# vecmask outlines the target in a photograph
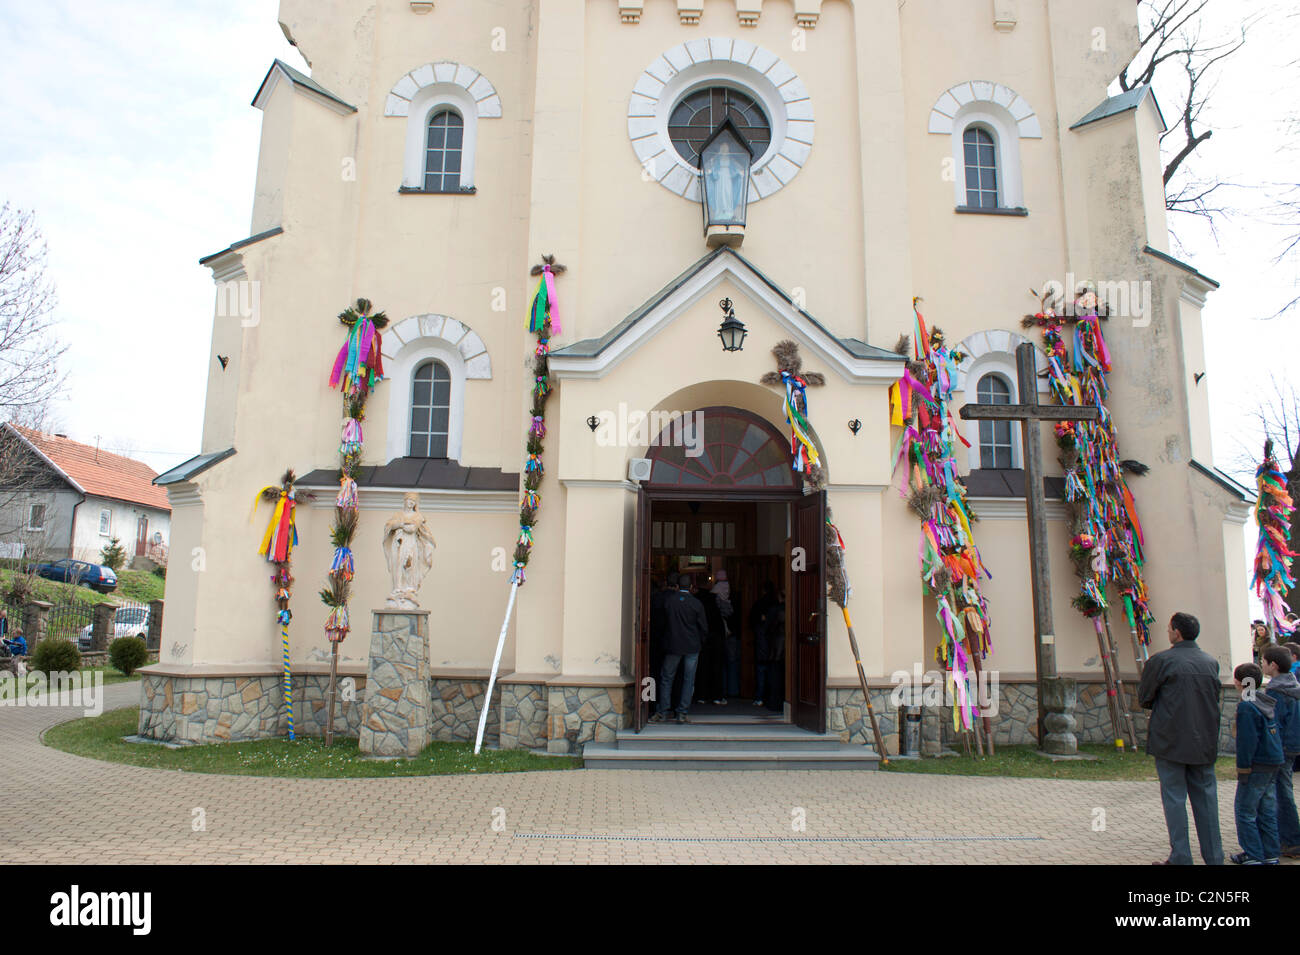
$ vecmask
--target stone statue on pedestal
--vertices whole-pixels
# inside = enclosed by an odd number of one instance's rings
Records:
[[[403,511],[392,516],[385,524],[383,544],[387,564],[394,587],[386,602],[385,607],[403,609],[418,609],[417,593],[432,564],[436,543],[423,515],[418,511],[418,496],[414,493],[406,493]]]

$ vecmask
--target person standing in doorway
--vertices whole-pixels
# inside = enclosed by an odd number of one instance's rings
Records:
[[[775,588],[771,581],[765,581],[761,588],[760,596],[751,609],[749,617],[750,629],[754,636],[755,683],[753,706],[763,706],[767,680],[768,665],[766,661],[767,645],[766,631],[768,620],[776,605]]]
[[[784,591],[779,591],[774,605],[767,617],[765,640],[766,684],[763,691],[766,708],[771,712],[783,712],[785,697],[785,687],[786,604]]]
[[[1219,736],[1221,687],[1219,661],[1198,647],[1199,623],[1190,613],[1174,613],[1167,628],[1171,648],[1151,656],[1143,670],[1137,697],[1142,707],[1150,710],[1147,750],[1155,759],[1171,850],[1168,859],[1157,864],[1191,865],[1192,859],[1188,835],[1186,805],[1190,797],[1202,858],[1207,865],[1222,865],[1224,860],[1220,833],[1215,768]]]
[[[708,627],[703,606],[690,592],[691,577],[683,573],[677,579],[677,590],[670,595],[665,603],[667,633],[658,707],[650,722],[664,722],[672,712],[672,693],[678,667],[682,667],[683,679],[680,697],[676,712],[677,723],[689,722],[688,717],[700,652]]]
[[[724,684],[725,672],[725,625],[716,594],[712,592],[711,584],[706,580],[697,585],[696,595],[704,610],[707,622],[707,629],[700,657],[698,688],[699,701],[722,705],[727,703]]]

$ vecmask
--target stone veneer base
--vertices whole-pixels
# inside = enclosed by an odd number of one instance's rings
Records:
[[[171,677],[144,673],[142,680],[139,734],[150,739],[195,743],[256,739],[285,735],[279,680],[273,677]],[[618,730],[630,726],[632,687],[567,685],[544,682],[497,682],[484,745],[577,755],[588,741],[612,742]],[[436,740],[461,741],[474,739],[486,678],[433,676],[429,682],[430,734]],[[995,746],[1033,744],[1036,715],[1036,685],[1030,681],[999,684],[999,711],[993,719]],[[828,687],[827,728],[845,742],[874,743],[860,688]],[[301,735],[322,736],[328,676],[309,674],[293,676],[295,731]],[[1081,743],[1107,743],[1111,736],[1103,682],[1080,682],[1076,734]],[[962,749],[948,708],[927,707],[922,710],[922,753],[933,755],[945,748]],[[891,701],[892,687],[871,687],[872,703],[889,753],[898,753],[899,714]],[[340,702],[334,725],[335,735],[358,737],[366,679],[354,677],[357,700]],[[1234,754],[1236,690],[1224,688],[1219,744],[1220,754]],[[1145,743],[1146,713],[1133,709],[1140,745]],[[1132,702],[1135,683],[1126,681],[1125,691]]]

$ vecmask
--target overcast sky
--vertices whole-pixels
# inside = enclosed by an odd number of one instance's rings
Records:
[[[212,278],[196,260],[248,235],[261,116],[249,103],[274,57],[307,69],[276,27],[277,0],[114,0],[110,3],[0,0],[0,110],[6,133],[0,157],[0,198],[34,211],[48,241],[62,338],[68,343],[69,391],[55,407],[54,421],[73,438],[136,456],[161,471],[198,452],[213,308]],[[1262,321],[1300,290],[1296,260],[1273,264],[1285,231],[1268,218],[1267,205],[1282,183],[1299,179],[1293,123],[1300,112],[1296,4],[1287,0],[1215,0],[1207,33],[1230,33],[1247,13],[1260,14],[1244,53],[1224,64],[1205,118],[1216,133],[1194,156],[1195,169],[1245,185],[1226,196],[1241,211],[1214,236],[1196,223],[1174,216],[1175,253],[1222,283],[1204,311],[1216,465],[1239,474],[1242,451],[1260,444],[1249,414],[1268,373],[1286,377],[1300,350],[1300,316]],[[1157,81],[1157,91],[1169,119],[1175,118],[1175,94]]]

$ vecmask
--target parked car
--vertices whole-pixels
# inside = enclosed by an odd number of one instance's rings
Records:
[[[34,569],[40,578],[90,587],[102,593],[112,592],[116,587],[118,582],[115,572],[109,567],[72,559],[64,559],[51,563],[37,564]]]
[[[150,614],[148,607],[122,607],[114,612],[113,631],[109,638],[109,644],[114,639],[125,636],[136,636],[147,640]],[[91,651],[93,639],[93,625],[87,625],[79,632],[78,645],[82,653]]]

